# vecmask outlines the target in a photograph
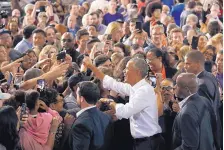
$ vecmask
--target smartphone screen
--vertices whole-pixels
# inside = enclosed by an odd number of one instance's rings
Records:
[[[149,80],[151,81],[151,87],[152,85],[155,89],[156,85],[156,76],[149,76]]]
[[[142,31],[142,23],[140,22],[136,22],[136,27],[135,28],[141,31]]]
[[[198,42],[199,38],[195,36],[193,36],[192,41],[192,46],[191,44],[192,48],[193,49],[197,49],[198,45]]]
[[[11,72],[10,72],[7,82],[8,85],[12,85],[11,84],[13,80],[13,76]]]
[[[27,108],[26,110],[27,106],[26,103],[22,103],[21,109],[21,113],[20,118],[21,120],[24,114],[25,115],[27,112]]]
[[[45,87],[46,82],[45,81],[44,79],[40,79],[38,80],[37,81],[37,88],[39,91],[43,91]]]

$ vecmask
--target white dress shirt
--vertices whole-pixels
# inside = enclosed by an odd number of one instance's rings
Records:
[[[95,104],[94,106],[90,106],[80,110],[81,111],[77,112],[76,117],[80,116],[83,112],[89,109],[96,107]]]
[[[156,98],[154,90],[152,86],[144,79],[143,79],[137,83],[132,87],[132,86],[126,83],[118,82],[114,79],[108,76],[105,76],[103,80],[103,86],[104,88],[112,90],[124,95],[129,96],[129,103],[123,104],[117,104],[116,107],[116,115],[118,119],[127,118],[125,119],[130,118],[130,127],[131,133],[133,138],[138,138],[149,137],[161,132],[161,129],[158,123],[158,111]]]

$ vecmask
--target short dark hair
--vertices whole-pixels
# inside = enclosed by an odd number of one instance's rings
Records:
[[[17,109],[20,105],[20,103],[16,101],[15,97],[13,96],[11,96],[11,97],[3,102],[3,106],[12,106],[16,111]]]
[[[80,40],[82,36],[87,35],[89,35],[88,31],[85,29],[81,29],[77,31],[76,36],[76,40]]]
[[[98,19],[99,17],[99,12],[98,14],[95,10],[95,12],[90,13],[91,16],[96,15]]]
[[[82,73],[78,73],[73,75],[68,79],[68,84],[69,88],[73,91],[73,87],[75,87],[79,82],[88,81],[90,80],[90,77],[86,76]]]
[[[97,104],[95,103],[99,100],[100,96],[100,91],[98,87],[95,83],[89,81],[86,81],[78,83],[78,86],[79,90],[78,95],[84,97],[87,103],[90,104]]]
[[[110,58],[106,55],[102,54],[98,56],[94,59],[94,63],[96,67],[97,67],[103,64],[108,60],[110,60]]]
[[[191,9],[195,8],[196,4],[196,2],[194,1],[190,1],[187,3],[187,7]]]
[[[221,29],[220,25],[219,25],[218,21],[217,21],[213,20],[215,21],[210,21],[208,24],[207,28],[208,32],[210,35],[211,36],[213,36],[217,34],[218,33],[220,33]]]
[[[29,39],[32,35],[33,32],[36,28],[36,26],[31,25],[26,27],[25,27],[23,31],[23,35],[25,39]]]
[[[204,66],[205,60],[205,58],[203,54],[199,51],[191,51],[188,53],[187,54],[185,57],[190,59],[192,61],[196,63],[199,63]]]
[[[217,52],[216,51],[216,47],[215,47],[211,45],[207,45],[205,49],[205,51],[209,49],[213,50],[213,53]]]
[[[57,102],[57,97],[59,94],[55,89],[51,88],[47,88],[45,89],[44,90],[44,94],[41,94],[40,98],[39,99],[45,102],[46,105],[48,106],[53,103]]]
[[[46,33],[41,29],[36,29],[31,33],[33,34],[37,33],[36,34],[40,33],[41,34],[45,37],[46,37]]]
[[[34,109],[36,104],[39,99],[40,95],[39,92],[38,92],[34,90],[30,90],[26,92],[25,101],[27,105],[27,108],[28,106],[29,110],[33,110]]]

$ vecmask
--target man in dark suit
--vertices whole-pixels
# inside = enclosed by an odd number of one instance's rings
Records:
[[[111,125],[112,121],[111,117],[108,115],[98,110],[95,105],[97,101],[100,97],[100,91],[96,84],[86,81],[87,82],[82,82],[78,84],[77,93],[77,102],[79,106],[80,104],[81,109],[77,114],[77,118],[72,127],[71,132],[68,139],[68,147],[64,149],[71,150],[109,150],[113,129]]]
[[[189,149],[194,150],[216,150],[216,137],[215,131],[216,123],[215,115],[211,105],[209,104],[209,100],[201,96],[197,93],[198,87],[197,83],[197,79],[195,75],[191,73],[183,73],[178,76],[176,81],[177,83],[175,87],[175,93],[177,97],[185,98],[182,103],[180,112],[176,117],[174,122],[173,129],[173,150],[185,150]]]
[[[218,82],[214,76],[210,73],[206,71],[205,71],[204,67],[205,59],[203,54],[199,51],[192,51],[188,53],[185,58],[185,69],[188,73],[192,73],[196,75],[198,79],[199,89],[198,88],[198,93],[199,95],[204,97],[210,101],[210,103],[214,110],[216,117],[217,123],[217,127],[218,133],[220,133],[219,137],[220,141],[220,145],[222,142],[222,130],[219,113],[220,103],[220,95],[218,86]]]

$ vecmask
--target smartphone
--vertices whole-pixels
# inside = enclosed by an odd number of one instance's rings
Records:
[[[192,44],[191,45],[192,49],[197,49],[198,45],[198,43],[199,37],[193,36],[192,40]]]
[[[138,30],[142,31],[142,23],[140,22],[136,22],[136,24],[135,29],[139,29]]]
[[[112,34],[108,34],[107,36],[107,40],[112,40]]]
[[[64,62],[66,56],[66,52],[64,51],[63,51],[57,54],[57,60],[62,60],[60,61]]]
[[[41,79],[37,80],[37,89],[39,92],[44,90],[46,85],[46,83],[44,79]]]
[[[8,85],[10,86],[13,80],[13,74],[10,72],[7,82]]]
[[[21,118],[22,120],[23,115],[27,114],[27,107],[26,103],[22,103],[21,110],[20,120]]]
[[[151,82],[151,87],[152,85],[155,89],[156,85],[156,76],[151,75],[150,74],[149,79]]]

